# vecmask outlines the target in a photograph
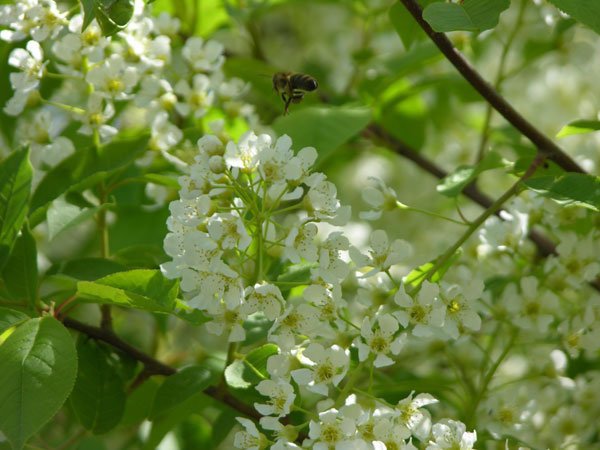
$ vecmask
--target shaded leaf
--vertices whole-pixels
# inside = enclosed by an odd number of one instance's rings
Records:
[[[598,34],[600,34],[600,3],[596,0],[549,0],[549,2],[553,4],[558,8],[576,20],[592,29]]]
[[[47,211],[47,220],[48,224],[49,240],[54,239],[58,234],[86,221],[92,218],[98,212],[111,206],[110,204],[105,204],[99,207],[93,208],[82,208],[67,202],[61,196],[51,203]]]
[[[171,409],[177,405],[184,402],[194,395],[202,392],[210,384],[212,376],[209,370],[203,367],[197,366],[190,366],[180,370],[175,374],[168,377],[161,386],[156,393],[150,416],[151,419],[155,419],[160,416],[168,414]]]
[[[426,35],[420,26],[404,6],[400,2],[396,2],[389,10],[389,17],[391,22],[399,36],[405,48],[408,49],[417,41],[425,39]],[[433,2],[433,0],[420,1],[421,6],[424,8]]]
[[[460,30],[478,32],[493,28],[498,24],[500,14],[510,6],[510,0],[465,0],[461,3],[450,3],[442,2],[434,3],[426,7],[423,12],[423,17],[436,32],[446,32]]]
[[[266,369],[267,361],[269,357],[278,353],[278,347],[274,344],[266,344],[253,350],[245,356],[243,360],[237,359],[225,369],[225,380],[230,387],[238,389],[247,389],[257,384],[262,380],[268,378],[268,374]]]
[[[2,275],[7,289],[13,297],[33,308],[37,297],[38,275],[36,242],[26,223],[22,229],[20,236],[17,239],[7,263],[2,271]]]
[[[493,152],[488,152],[478,165],[472,166],[461,166],[453,172],[442,179],[437,186],[437,191],[442,194],[449,197],[454,197],[460,194],[464,188],[483,172],[489,170],[501,167],[505,167],[507,165],[501,156],[497,153]]]
[[[28,149],[23,149],[12,153],[0,163],[0,268],[2,268],[6,262],[19,232],[23,225],[27,211],[32,179],[32,169],[29,159],[29,154]]]
[[[592,175],[576,173],[565,173],[558,176],[547,176],[532,178],[525,181],[524,184],[530,189],[554,200],[562,204],[569,205],[569,204],[582,206],[596,211],[600,211],[600,178]]]
[[[293,148],[297,151],[304,147],[316,147],[321,160],[355,136],[369,123],[371,116],[370,112],[367,108],[345,107],[311,107],[292,112],[288,115],[279,117],[273,124],[274,130],[280,135],[287,134],[292,138]]]
[[[0,307],[0,336],[8,329],[23,322],[30,318],[25,313],[16,310],[3,307]],[[2,342],[0,339],[0,343]]]
[[[0,412],[0,429],[15,449],[20,449],[29,437],[38,430],[50,419],[54,416],[67,398],[73,387],[77,371],[77,354],[70,334],[62,324],[52,317],[47,316],[42,318],[29,319],[18,327],[0,347]]]
[[[116,140],[96,150],[92,147],[85,149],[80,149],[72,155],[50,170],[42,180],[33,194],[30,207],[32,216],[38,209],[42,210],[47,204],[67,192],[82,191],[97,184],[119,170],[124,169],[146,150],[147,134],[133,139]],[[43,215],[35,214],[36,222],[43,220]],[[36,224],[32,220],[32,227]]]
[[[84,427],[96,434],[104,433],[112,429],[119,423],[124,411],[126,398],[124,382],[115,369],[109,354],[94,341],[85,337],[80,337],[77,344],[78,364],[77,378],[69,400],[71,407]]]

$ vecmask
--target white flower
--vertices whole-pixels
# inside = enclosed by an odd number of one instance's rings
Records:
[[[335,218],[341,203],[337,198],[337,189],[334,184],[326,180],[324,175],[320,174],[313,174],[306,182],[310,188],[306,197],[308,211],[311,216],[317,219],[322,219],[326,220]]]
[[[149,144],[150,148],[164,152],[170,149],[181,141],[183,134],[182,130],[168,120],[168,114],[164,111],[159,111],[153,119],[151,126],[151,138]]]
[[[338,317],[337,312],[338,308],[344,307],[346,303],[341,297],[341,290],[338,283],[330,288],[320,284],[312,284],[306,288],[303,292],[304,299],[316,306],[319,311],[320,316],[323,320],[328,322],[335,321]]]
[[[161,12],[157,17],[152,17],[155,32],[164,35],[171,36],[175,36],[178,32],[180,28],[180,20],[176,18],[165,12]]]
[[[398,402],[395,411],[399,421],[410,430],[413,435],[422,441],[427,438],[431,429],[431,418],[429,412],[421,407],[431,404],[437,403],[439,401],[429,394],[418,394],[413,400],[413,392],[408,397]]]
[[[317,226],[313,223],[307,223],[297,227],[293,227],[290,231],[285,241],[284,256],[294,263],[300,263],[302,258],[303,258],[309,262],[316,262],[318,258],[318,248],[314,241],[318,231]]]
[[[496,252],[515,251],[521,246],[528,233],[529,223],[528,225],[529,217],[525,214],[516,212],[512,214],[505,211],[501,212],[502,219],[496,216],[492,216],[486,220],[484,226],[480,229],[479,236],[481,243],[477,249],[479,255],[485,256]]]
[[[244,340],[246,336],[243,326],[246,316],[240,308],[228,308],[224,302],[215,302],[216,307],[212,307],[209,312],[213,319],[205,324],[207,331],[213,334],[221,336],[225,330],[228,334],[228,342],[239,342]]]
[[[211,198],[207,195],[200,195],[194,198],[177,200],[170,203],[169,208],[173,220],[187,227],[196,227],[205,221],[209,212],[211,209]]]
[[[355,339],[354,344],[357,348],[359,352],[359,361],[365,361],[371,352],[376,356],[374,362],[374,367],[383,367],[395,363],[387,354],[397,355],[403,347],[406,337],[404,334],[396,336],[399,326],[395,318],[389,314],[381,314],[371,319],[365,316],[361,328],[361,336]]]
[[[252,240],[247,231],[241,218],[237,215],[226,213],[211,216],[207,226],[209,236],[214,240],[219,243],[222,249],[231,249],[236,248],[243,252],[249,246]]]
[[[153,116],[159,111],[164,111],[168,112],[172,110],[177,102],[177,98],[170,83],[166,80],[153,75],[150,75],[143,78],[140,84],[140,89],[136,95],[135,99],[136,105],[142,108],[147,108],[149,116]]]
[[[598,230],[594,230],[586,235],[580,236],[573,232],[563,233],[559,233],[560,241],[556,248],[558,256],[548,258],[545,265],[545,271],[549,273],[552,278],[560,280],[575,289],[579,289],[582,280],[589,282],[594,280],[600,272],[600,241],[596,236]]]
[[[509,284],[505,289],[501,297],[501,304],[506,306],[507,310],[512,313],[511,321],[518,326],[527,330],[537,331],[542,333],[546,332],[549,326],[553,322],[559,303],[559,298],[552,292],[545,289],[538,289],[539,281],[535,276],[521,277],[520,284],[520,292],[518,292],[515,284]]]
[[[263,312],[269,320],[274,320],[279,316],[284,300],[278,287],[271,284],[256,284],[255,286],[246,288],[245,293],[245,297],[246,301],[244,307],[244,311],[249,315],[256,312]]]
[[[43,51],[39,43],[35,41],[29,41],[26,45],[25,49],[19,48],[13,49],[9,56],[8,64],[20,70],[20,72],[14,72],[9,75],[12,88],[16,91],[20,91],[24,93],[37,89],[39,83],[45,72],[45,67]]]
[[[49,38],[55,38],[67,23],[66,17],[69,12],[60,12],[56,4],[53,0],[46,0],[34,6],[25,14],[36,24],[27,29],[31,36],[36,41],[41,42]]]
[[[446,307],[445,319],[443,329],[451,338],[456,339],[463,333],[465,328],[475,331],[479,330],[481,326],[481,319],[476,311],[476,301],[481,298],[484,286],[482,280],[475,279],[463,288],[457,285],[452,285],[447,287],[439,294]]]
[[[31,152],[31,161],[33,166],[38,169],[45,170],[56,165],[74,152],[75,150],[73,143],[67,138],[59,135],[67,125],[67,118],[62,114],[50,109],[37,110],[32,120],[20,121],[17,130],[17,134],[21,142],[29,144]]]
[[[466,432],[466,426],[461,422],[447,419],[439,423],[433,424],[432,433],[434,440],[430,440],[426,450],[442,450],[446,449],[451,450],[472,450],[477,438],[476,431],[470,432]]]
[[[240,138],[237,145],[232,141],[228,142],[226,147],[225,158],[228,166],[240,169],[245,172],[253,172],[256,168],[258,164],[258,155],[261,149],[267,147],[271,144],[271,137],[267,135],[262,135],[256,136],[253,132],[249,131]]]
[[[219,69],[222,65],[224,61],[223,50],[223,46],[219,43],[215,41],[208,41],[205,43],[202,38],[194,36],[187,40],[182,50],[182,55],[188,62],[195,71],[207,73],[213,72]]]
[[[295,337],[298,336],[308,335],[320,325],[319,311],[315,308],[307,304],[301,304],[298,306],[291,306],[287,308],[283,315],[279,316],[269,331],[268,337],[269,341],[276,343],[282,350],[291,349],[295,344]]]
[[[129,94],[138,81],[139,75],[136,68],[127,64],[121,55],[117,54],[112,54],[108,59],[94,67],[89,71],[86,77],[86,81],[94,85],[97,92],[114,99],[120,100],[129,98]]]
[[[114,107],[111,101],[102,97],[100,94],[94,92],[89,96],[87,106],[83,115],[77,117],[83,124],[79,131],[81,134],[90,135],[97,129],[102,140],[107,140],[117,134],[118,130],[114,127],[106,124],[113,116],[115,112]]]
[[[358,213],[360,218],[366,220],[375,220],[380,218],[383,211],[390,211],[395,209],[402,205],[398,200],[396,192],[390,188],[381,180],[375,177],[369,177],[369,180],[375,183],[377,187],[368,186],[362,190],[362,196],[363,200],[374,208],[374,210],[362,212]]]
[[[444,323],[446,307],[438,298],[439,288],[436,284],[424,281],[416,298],[412,298],[406,293],[403,285],[400,286],[394,298],[395,302],[399,305],[401,309],[393,313],[401,325],[406,328],[410,324],[415,325],[411,333],[415,336],[427,337],[434,334],[434,329],[442,327]]]
[[[214,93],[211,86],[210,79],[206,76],[202,74],[197,74],[193,77],[192,86],[189,85],[187,81],[182,79],[175,85],[174,90],[183,100],[178,102],[174,105],[178,113],[185,117],[191,115],[195,118],[199,118],[205,115],[207,111],[213,103],[214,99]]]
[[[311,367],[291,371],[291,375],[298,384],[307,386],[310,391],[318,393],[327,396],[329,383],[336,387],[344,377],[349,367],[349,352],[336,345],[326,349],[320,344],[316,343],[312,343],[299,355],[302,363]]]
[[[268,442],[266,436],[259,432],[255,424],[250,420],[245,418],[237,417],[236,419],[246,430],[236,432],[234,439],[234,447],[245,450],[261,450],[267,448]]]
[[[338,413],[337,409],[330,409],[319,414],[319,422],[311,420],[309,427],[309,436],[313,443],[312,450],[328,450],[332,449],[341,450],[350,450],[355,448],[352,441],[355,433],[356,427],[353,420]]]
[[[255,408],[261,415],[265,416],[274,415],[278,417],[286,416],[290,413],[290,409],[296,396],[292,385],[284,380],[279,379],[277,380],[264,380],[259,383],[256,388],[260,394],[269,398],[266,404],[254,403]]]
[[[273,431],[275,436],[276,443],[271,446],[271,450],[279,450],[300,449],[300,447],[294,443],[298,436],[298,432],[293,425],[282,425],[276,417],[264,417],[260,419],[260,424],[263,429]]]
[[[223,299],[228,308],[233,309],[242,303],[243,299],[243,286],[242,281],[238,274],[234,271],[225,263],[219,259],[215,259],[205,271],[198,271],[190,269],[182,270],[180,287],[183,291],[196,294],[189,302],[190,306],[203,310],[211,311],[214,305],[218,305],[218,299]],[[246,307],[239,310],[245,315]]]
[[[399,263],[411,255],[412,249],[409,243],[403,240],[396,239],[390,245],[386,231],[381,230],[375,230],[370,237],[371,250],[369,258],[362,254],[354,247],[350,247],[350,254],[353,260],[358,267],[369,266],[373,268],[363,276],[367,277],[376,274],[381,271],[387,271],[391,266]]]
[[[38,0],[21,0],[14,5],[0,5],[0,25],[9,27],[10,29],[0,30],[0,39],[9,42],[16,42],[24,39],[28,36],[39,42],[46,40],[48,37],[55,38],[67,22],[65,18],[68,12],[60,12],[54,0],[36,1]]]
[[[336,284],[347,276],[349,272],[349,268],[347,263],[340,258],[340,251],[348,250],[349,244],[348,239],[340,232],[332,232],[327,238],[319,247],[319,268],[311,270],[314,275],[320,277],[328,283]]]
[[[299,187],[286,194],[289,181],[298,179],[301,175],[301,170],[294,157],[291,148],[292,142],[288,135],[283,135],[277,139],[274,146],[270,146],[263,149],[258,156],[259,160],[258,171],[262,179],[267,183],[268,187],[266,198],[272,202],[279,199],[284,201],[299,199],[303,193],[303,189]]]
[[[411,437],[411,432],[406,426],[401,423],[397,423],[392,417],[378,417],[374,424],[373,433],[374,441],[377,441],[383,444],[385,449],[401,449],[405,448],[406,440]]]

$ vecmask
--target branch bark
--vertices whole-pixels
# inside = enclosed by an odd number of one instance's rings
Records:
[[[504,118],[534,144],[538,150],[565,170],[571,172],[586,173],[576,162],[549,138],[541,132],[518,112],[478,73],[453,45],[444,33],[435,32],[422,17],[422,9],[416,0],[400,0],[420,26],[448,60],[494,109],[500,113]]]
[[[411,161],[424,170],[439,179],[446,177],[448,173],[403,142],[392,136],[378,125],[374,124],[370,124],[362,133],[368,138],[374,137],[383,143],[389,149]],[[533,229],[529,231],[528,237],[537,247],[540,256],[545,257],[557,254],[556,248],[553,242],[541,233]],[[479,190],[475,184],[473,182],[463,189],[462,194],[487,210],[494,202],[494,200]],[[600,292],[600,278],[589,283],[593,288]],[[494,214],[502,219],[500,214],[502,210],[498,210]]]
[[[61,320],[65,326],[82,333],[94,339],[104,342],[121,351],[144,365],[143,373],[144,379],[152,375],[159,375],[168,376],[176,374],[178,370],[155,359],[124,341],[120,338],[112,331],[89,325],[67,317]],[[225,387],[210,386],[204,390],[204,394],[220,402],[225,404],[246,416],[258,420],[262,417],[258,412],[248,405],[240,401],[229,393]]]

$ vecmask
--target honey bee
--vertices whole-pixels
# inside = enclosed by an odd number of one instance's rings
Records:
[[[272,79],[273,83],[273,87],[281,97],[285,104],[284,115],[288,114],[288,110],[290,103],[300,103],[306,92],[308,92],[316,90],[318,86],[317,80],[313,77],[307,74],[288,72],[279,72],[274,74]]]

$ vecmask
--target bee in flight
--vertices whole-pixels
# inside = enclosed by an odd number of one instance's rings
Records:
[[[308,92],[316,90],[318,86],[317,80],[313,77],[307,74],[288,72],[279,72],[274,74],[272,79],[274,88],[281,97],[285,104],[284,115],[287,114],[290,103],[299,103],[303,98],[306,92]]]

